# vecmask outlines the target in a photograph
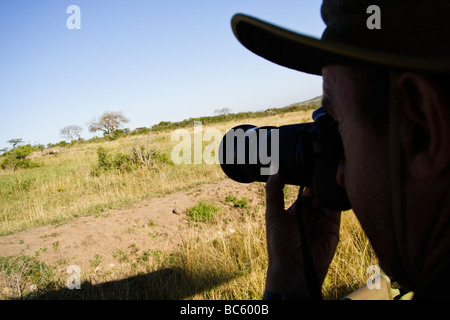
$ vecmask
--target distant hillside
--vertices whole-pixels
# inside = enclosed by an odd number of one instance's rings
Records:
[[[315,105],[316,106],[320,106],[322,102],[322,96],[319,96],[312,99],[301,102],[295,103],[290,106],[301,106],[306,105],[311,106]]]
[[[162,130],[173,129],[191,126],[194,121],[200,121],[204,124],[208,124],[231,121],[232,120],[237,120],[247,118],[255,118],[271,116],[278,114],[300,111],[305,111],[317,108],[321,105],[322,96],[318,96],[318,97],[301,102],[295,103],[285,107],[279,108],[271,108],[263,111],[251,112],[245,112],[233,113],[211,116],[206,116],[186,119],[182,121],[177,122],[163,121],[158,124],[152,126],[151,130]]]

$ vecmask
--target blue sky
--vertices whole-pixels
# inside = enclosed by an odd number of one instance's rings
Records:
[[[321,78],[280,67],[253,54],[238,43],[231,30],[230,19],[237,12],[249,14],[293,30],[319,37],[325,27],[320,16],[321,0],[157,0],[1,0],[0,5],[0,148],[11,146],[6,142],[13,138],[22,138],[26,143],[39,144],[55,143],[64,139],[59,134],[60,129],[70,125],[78,125],[84,128],[82,137],[86,139],[94,135],[87,130],[87,123],[107,111],[122,111],[131,121],[125,126],[133,130],[138,127],[149,127],[161,121],[178,121],[192,117],[214,114],[214,110],[226,107],[235,112],[261,110],[274,107],[281,107],[321,95]],[[73,4],[79,6],[81,13],[81,30],[69,30],[66,25],[68,7]]]

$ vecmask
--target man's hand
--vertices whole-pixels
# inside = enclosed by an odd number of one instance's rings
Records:
[[[265,291],[278,294],[289,295],[301,298],[311,298],[307,284],[303,256],[300,230],[298,222],[297,213],[301,217],[312,257],[317,273],[320,286],[323,282],[336,249],[339,240],[340,212],[322,209],[319,205],[313,190],[308,187],[303,191],[302,195],[288,210],[284,209],[284,197],[283,190],[284,186],[278,174],[268,178],[266,186],[266,228],[269,263]],[[298,212],[300,207],[302,212]]]

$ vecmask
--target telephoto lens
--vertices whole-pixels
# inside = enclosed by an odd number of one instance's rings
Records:
[[[241,183],[266,182],[269,176],[275,174],[280,170],[283,183],[313,188],[322,207],[333,210],[349,210],[350,206],[345,190],[337,184],[336,177],[338,166],[343,154],[342,142],[337,127],[337,123],[321,108],[320,108],[313,113],[314,122],[288,125],[278,127],[270,126],[258,127],[251,125],[239,125],[228,131],[222,139],[219,149],[219,159],[222,169],[229,178]]]

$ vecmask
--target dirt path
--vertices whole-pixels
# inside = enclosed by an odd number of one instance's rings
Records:
[[[39,259],[51,265],[60,265],[63,269],[70,265],[76,265],[86,269],[96,265],[95,259],[99,260],[98,266],[104,269],[113,268],[118,262],[113,252],[128,251],[131,245],[142,250],[158,250],[171,252],[186,236],[188,224],[186,210],[196,204],[201,200],[206,200],[219,204],[228,211],[227,205],[223,203],[227,195],[233,195],[239,198],[247,197],[249,205],[261,201],[261,191],[262,185],[257,183],[245,185],[227,179],[215,184],[209,184],[201,185],[191,189],[169,194],[163,197],[146,200],[138,203],[127,209],[113,210],[107,212],[98,217],[91,216],[80,218],[62,225],[40,227],[11,235],[0,237],[0,256],[34,255],[39,254]]]

